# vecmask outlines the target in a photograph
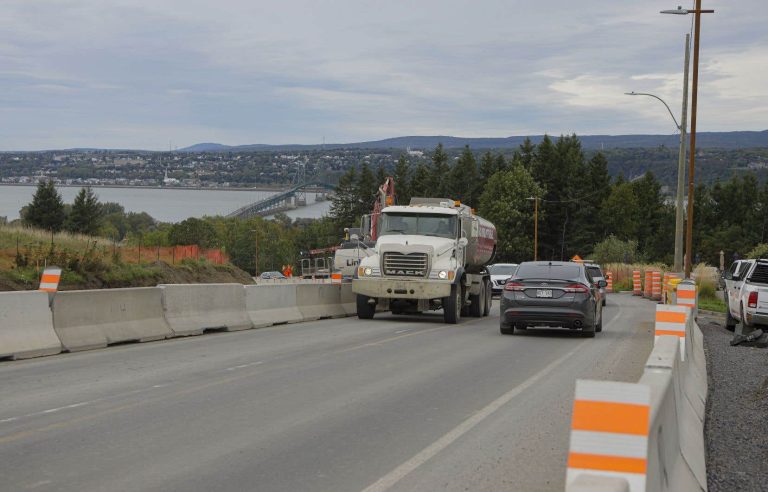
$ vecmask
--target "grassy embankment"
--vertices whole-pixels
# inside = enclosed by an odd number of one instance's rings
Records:
[[[205,283],[222,282],[253,283],[251,277],[245,272],[230,264],[216,265],[204,260],[187,259],[176,261],[170,248],[137,248],[117,245],[107,238],[85,236],[66,233],[54,233],[33,229],[3,225],[0,229],[0,291],[37,289],[41,271],[48,265],[61,266],[63,271],[59,290],[152,286],[162,283]]]

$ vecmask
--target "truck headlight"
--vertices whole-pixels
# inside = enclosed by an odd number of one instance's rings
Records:
[[[372,269],[370,267],[366,267],[365,269],[364,267],[364,275],[367,276],[371,276],[372,272]]]
[[[448,272],[444,271],[439,271],[437,276],[438,276],[439,279],[446,279],[448,276]]]

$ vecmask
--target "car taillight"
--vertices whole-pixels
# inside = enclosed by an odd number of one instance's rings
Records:
[[[748,307],[751,308],[757,308],[758,292],[755,291],[750,293],[748,299]]]
[[[523,291],[524,289],[524,284],[523,284],[519,282],[508,281],[505,285],[504,290],[511,291]]]
[[[569,285],[564,288],[565,293],[589,293],[589,289],[584,285],[579,283],[575,283]]]

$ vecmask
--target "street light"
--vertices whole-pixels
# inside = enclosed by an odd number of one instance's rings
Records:
[[[702,10],[701,6],[702,0],[696,0],[695,9],[683,9],[679,7],[675,10],[664,10],[660,13],[667,14],[686,15],[690,13],[695,13],[693,75],[691,109],[691,123],[689,165],[688,198],[688,206],[687,215],[688,221],[686,230],[685,259],[685,274],[686,278],[690,278],[692,263],[692,243],[693,221],[694,191],[695,153],[695,146],[697,115],[698,83],[699,50],[700,40],[701,13],[714,13],[714,10]]]
[[[683,97],[681,118],[681,122],[679,125],[671,110],[665,101],[656,95],[648,93],[638,93],[633,91],[625,94],[630,95],[641,95],[653,97],[663,103],[673,120],[680,133],[680,138],[678,162],[678,172],[676,202],[675,237],[674,248],[674,272],[681,272],[683,269],[683,244],[684,212],[683,208],[684,204],[685,157],[686,149],[685,139],[687,114],[688,86],[689,48],[690,43],[689,35],[686,33],[685,52]]]
[[[535,209],[534,218],[535,222],[534,237],[534,261],[537,261],[538,244],[537,240],[538,236],[538,205],[539,197],[528,197],[527,200],[534,201],[535,205]]]

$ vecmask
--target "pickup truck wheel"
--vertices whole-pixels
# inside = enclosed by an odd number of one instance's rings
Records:
[[[747,323],[745,314],[743,304],[740,307],[741,320],[742,328],[742,335],[747,335],[751,333],[754,329],[753,325]]]
[[[376,305],[368,302],[370,298],[368,296],[357,294],[356,298],[356,302],[357,314],[359,319],[373,319],[376,309]]]
[[[734,331],[737,323],[736,319],[731,315],[730,309],[731,308],[727,307],[726,312],[726,323],[725,328],[729,331],[733,332]]]
[[[444,322],[450,324],[457,324],[461,316],[461,312],[463,307],[463,299],[461,285],[455,284],[451,286],[451,292],[449,296],[443,299]]]

